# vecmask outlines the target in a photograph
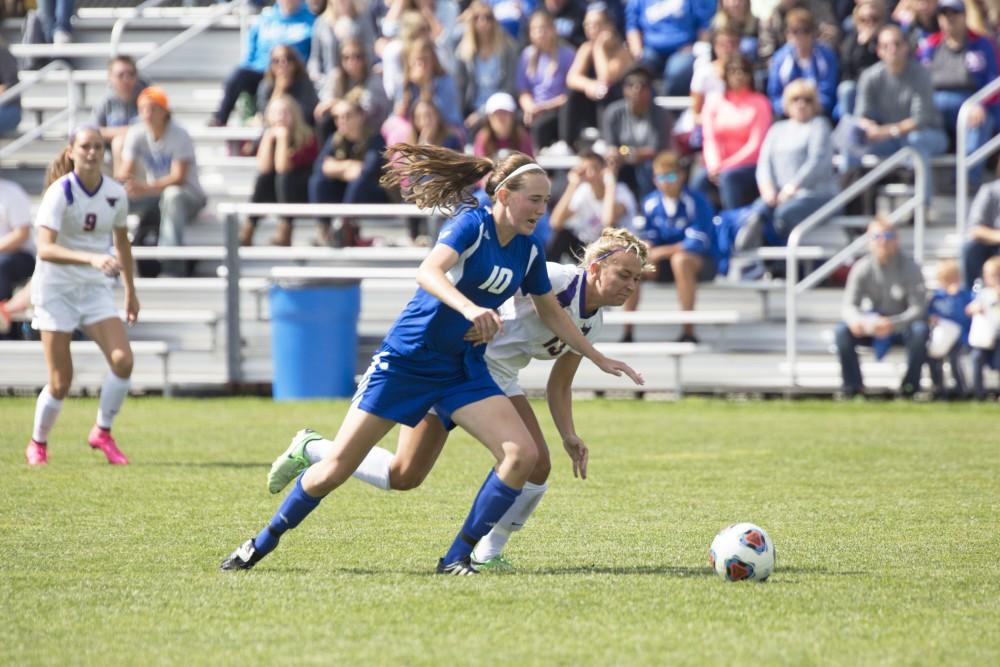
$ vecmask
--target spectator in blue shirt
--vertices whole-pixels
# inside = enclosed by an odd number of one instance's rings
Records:
[[[712,280],[716,274],[715,237],[712,206],[703,195],[686,187],[686,172],[677,153],[664,150],[653,161],[653,171],[656,190],[642,200],[642,218],[636,220],[636,235],[650,246],[649,260],[655,267],[654,277],[658,280],[675,280],[679,304],[682,311],[693,311],[698,280]],[[678,342],[698,342],[692,324],[684,324]],[[625,310],[634,310],[638,307],[639,293],[638,288],[625,305]],[[632,335],[631,326],[625,326],[625,340],[630,342]]]
[[[794,9],[786,16],[786,31],[787,43],[775,52],[771,62],[768,78],[767,93],[776,117],[782,114],[782,94],[786,85],[796,79],[802,78],[812,81],[816,87],[823,112],[831,116],[836,100],[836,95],[839,78],[839,67],[836,54],[832,49],[816,40],[816,24],[813,16],[808,10]]]
[[[626,34],[629,47],[634,57],[643,61],[655,72],[662,72],[666,83],[666,94],[673,96],[685,96],[689,94],[694,62],[692,47],[700,33],[707,30],[716,10],[716,0],[629,0],[626,6]]]
[[[209,121],[212,126],[225,126],[240,94],[246,92],[254,96],[270,64],[270,54],[275,47],[283,45],[291,46],[300,54],[302,62],[309,62],[313,25],[316,18],[302,0],[277,0],[275,6],[264,10],[257,21],[249,30],[243,60],[224,82],[224,92],[218,108]]]
[[[538,0],[486,0],[492,9],[497,21],[510,35],[515,41],[524,42],[524,30],[532,13],[537,9]]]
[[[919,61],[930,70],[934,93],[934,104],[942,113],[946,130],[954,135],[956,129],[958,112],[962,104],[979,89],[1000,76],[1000,68],[994,47],[990,40],[968,30],[963,0],[940,0],[938,15],[939,31],[921,41],[917,54]],[[971,154],[991,137],[1000,117],[999,97],[995,96],[985,104],[974,106],[968,116],[967,152]],[[982,167],[977,167],[970,171],[970,179],[976,184],[981,177]]]
[[[947,358],[955,383],[955,396],[960,397],[966,394],[968,386],[963,373],[961,357],[967,343],[971,317],[965,312],[974,295],[971,290],[963,287],[960,268],[957,262],[949,259],[939,262],[935,273],[940,287],[933,292],[928,302],[928,323],[931,328],[927,362],[933,384],[936,397],[943,398],[947,396],[944,382],[943,361]],[[944,340],[944,334],[949,328],[957,332],[957,338]],[[936,339],[940,337],[945,344],[950,341],[951,345],[946,350]],[[944,319],[952,323],[947,327],[941,323]]]

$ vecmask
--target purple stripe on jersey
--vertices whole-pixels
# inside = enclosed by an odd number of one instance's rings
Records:
[[[556,295],[559,305],[564,308],[570,305],[577,292],[579,281],[579,274],[577,274],[565,289]]]
[[[586,284],[585,279],[582,282],[583,286],[580,290],[580,299],[579,312],[581,318],[587,319],[595,315],[599,311],[596,308],[592,313],[588,313],[585,300],[586,290]],[[582,274],[578,274],[578,276]]]
[[[68,178],[62,181],[62,186],[67,204],[73,204],[74,200],[72,189],[72,185]]]
[[[87,197],[92,197],[97,194],[103,184],[103,176],[102,174],[101,179],[93,192],[89,191],[81,181],[75,171],[71,172],[74,179],[82,190],[89,196]],[[69,203],[72,203],[71,199]]]

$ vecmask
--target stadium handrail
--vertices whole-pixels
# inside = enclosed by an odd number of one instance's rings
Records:
[[[250,258],[253,253],[248,249],[241,249],[237,232],[242,216],[278,216],[328,218],[344,217],[391,218],[428,218],[440,215],[437,211],[420,208],[411,204],[258,204],[239,202],[225,202],[216,206],[216,213],[223,222],[225,249],[223,253],[226,287],[226,374],[229,382],[234,385],[243,381],[242,337],[240,331],[240,278],[244,252]],[[218,259],[218,249],[200,248],[197,252],[202,252]]]
[[[118,54],[124,30],[127,24],[144,14],[146,9],[160,5],[165,0],[146,0],[133,8],[128,14],[117,19],[113,26],[109,40],[109,45],[113,54]]]
[[[110,55],[125,52],[143,55],[137,61],[137,68],[147,68],[231,14],[239,12],[241,19],[241,31],[245,28],[248,0],[235,0],[213,7],[204,18],[158,46],[154,43],[139,43],[126,46],[121,41],[125,26],[134,18],[142,15],[143,10],[159,4],[164,0],[147,0],[116,21],[109,44],[71,44],[66,48],[79,50],[90,47]],[[66,117],[70,130],[75,122],[77,104],[74,83],[73,68],[63,61],[58,60],[38,70],[38,74],[47,73],[27,78],[0,96],[0,103],[13,96],[22,93],[47,80],[54,69],[68,69],[67,84],[68,109],[59,112],[0,149],[0,158],[8,156],[40,137],[47,128]],[[27,48],[26,45],[11,45],[12,50]],[[44,45],[50,49],[59,47]]]
[[[212,27],[233,13],[239,12],[241,16],[241,34],[245,25],[245,18],[248,13],[247,8],[248,0],[230,0],[230,2],[218,5],[205,17],[166,41],[153,51],[137,61],[137,67],[141,69],[148,67],[198,35]]]
[[[988,97],[1000,91],[1000,77],[989,83],[967,99],[960,107],[957,118],[956,129],[956,229],[959,239],[963,238],[968,213],[969,177],[969,170],[1000,149],[1000,133],[994,136],[971,155],[967,155],[967,148],[969,124],[968,118],[972,108]]]
[[[791,390],[797,386],[797,335],[798,323],[797,296],[814,287],[831,274],[846,261],[857,256],[868,242],[867,233],[860,236],[800,281],[798,275],[798,262],[800,258],[797,254],[803,236],[811,229],[829,221],[841,207],[875,185],[882,177],[905,162],[911,162],[915,173],[915,193],[887,217],[891,223],[896,224],[910,214],[914,214],[914,260],[919,264],[923,261],[926,209],[925,174],[929,166],[924,156],[914,148],[904,147],[883,161],[876,167],[825,204],[793,229],[787,243],[788,253],[786,261],[786,360]]]
[[[77,109],[77,98],[72,76],[67,76],[67,107],[4,146],[0,150],[0,160],[14,153],[29,144],[44,133],[46,129],[65,119],[67,120],[67,134],[72,131]],[[65,70],[72,74],[72,68],[66,61],[56,60],[46,65],[35,72],[33,76],[17,83],[9,89],[0,94],[0,104],[3,104],[38,84],[48,80],[53,72]]]

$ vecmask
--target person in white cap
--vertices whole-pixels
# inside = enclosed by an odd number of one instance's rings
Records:
[[[473,143],[473,153],[478,157],[492,157],[503,151],[518,151],[532,156],[534,152],[534,146],[530,134],[516,118],[517,107],[514,99],[509,93],[499,92],[493,94],[487,101],[485,107],[486,121],[475,137]]]

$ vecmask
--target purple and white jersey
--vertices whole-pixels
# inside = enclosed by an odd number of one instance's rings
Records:
[[[36,227],[56,230],[58,245],[73,250],[107,255],[112,244],[112,229],[125,227],[128,208],[127,194],[121,184],[105,176],[94,192],[88,192],[73,172],[55,181],[46,191],[40,204],[35,222]],[[93,266],[54,263],[38,259],[33,280],[33,294],[39,294],[43,291],[61,291],[87,284],[110,285],[114,282]]]
[[[560,356],[568,349],[568,345],[547,328],[535,310],[532,299],[521,292],[502,304],[499,311],[503,322],[503,331],[487,345],[486,358],[492,374],[496,364],[502,365],[509,374],[527,366],[531,359],[554,359]],[[603,315],[599,309],[588,316],[586,300],[586,270],[580,267],[548,262],[546,268],[555,296],[570,318],[589,341],[593,342],[603,325]]]

